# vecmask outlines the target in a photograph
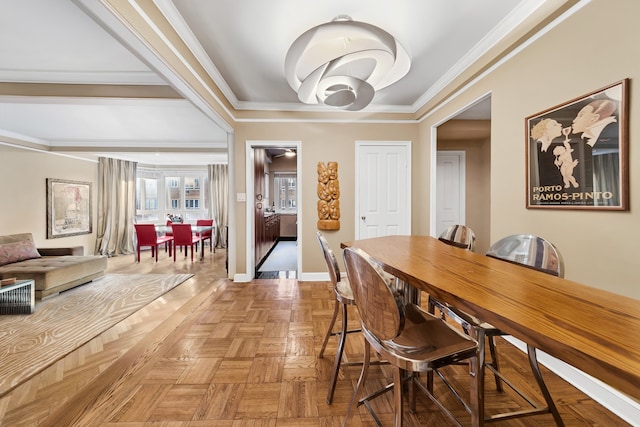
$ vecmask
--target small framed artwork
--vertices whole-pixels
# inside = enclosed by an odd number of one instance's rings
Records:
[[[526,152],[527,208],[611,210],[629,210],[628,169],[628,78],[525,118],[526,138]]]
[[[91,202],[92,192],[91,183],[48,178],[46,179],[47,191],[47,238],[50,239],[85,234],[90,234],[92,231],[92,221]]]

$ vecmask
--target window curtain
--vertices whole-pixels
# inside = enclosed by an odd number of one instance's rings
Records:
[[[228,201],[229,197],[228,174],[228,165],[218,164],[213,165],[208,165],[209,194],[210,206],[210,213],[216,224],[216,247],[222,248],[226,247],[226,227],[228,224]]]
[[[100,157],[98,165],[98,212],[97,230],[96,253],[111,256],[134,253],[133,226],[136,213],[136,181],[137,163],[109,158]]]

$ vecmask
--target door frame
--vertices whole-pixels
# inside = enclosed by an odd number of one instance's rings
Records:
[[[357,190],[359,187],[359,177],[360,167],[359,158],[361,147],[366,146],[393,146],[395,147],[402,146],[406,147],[407,153],[407,164],[405,180],[407,183],[407,193],[405,210],[406,214],[405,220],[407,224],[408,234],[411,234],[412,225],[411,222],[412,217],[411,206],[412,198],[411,185],[412,181],[411,176],[412,155],[411,145],[411,141],[379,141],[357,140],[355,143],[355,185],[354,190],[355,196],[354,222],[355,226],[354,228],[355,240],[360,239],[360,220],[359,216],[360,208],[360,197]]]
[[[245,261],[245,276],[237,275],[234,280],[248,282],[253,280],[255,268],[255,225],[253,200],[255,199],[254,180],[254,148],[291,148],[296,150],[296,176],[298,189],[302,188],[302,176],[301,172],[302,168],[302,145],[301,141],[265,141],[247,140],[245,143],[245,186],[246,190],[245,203],[246,225],[246,239],[245,246],[246,250]],[[300,277],[302,262],[302,217],[300,208],[301,206],[301,192],[297,191],[296,205],[298,206],[297,215],[297,266],[296,277]]]

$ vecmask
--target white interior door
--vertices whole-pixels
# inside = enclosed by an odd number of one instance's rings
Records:
[[[389,235],[410,235],[411,212],[410,197],[411,193],[410,166],[410,142],[357,142],[356,147],[357,168],[356,173],[356,238],[361,239]]]
[[[465,153],[462,151],[437,151],[437,158],[436,185],[436,232],[435,236],[439,236],[446,228],[452,225],[465,223],[465,179],[464,175],[465,169]]]

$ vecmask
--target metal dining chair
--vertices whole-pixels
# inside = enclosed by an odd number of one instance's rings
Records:
[[[442,232],[438,238],[438,240],[449,245],[470,251],[474,251],[476,236],[472,229],[466,225],[456,224],[449,227]],[[435,314],[435,308],[437,308],[443,320],[447,312],[451,312],[454,308],[434,298],[433,296],[429,295],[428,298],[428,313]],[[466,319],[468,315],[458,310],[456,313]]]
[[[452,412],[445,407],[435,395],[432,386],[423,386],[415,373],[433,371],[437,372],[439,368],[477,357],[478,345],[473,339],[450,326],[443,320],[426,312],[413,303],[404,303],[393,283],[393,279],[386,275],[380,266],[366,253],[356,248],[349,247],[343,251],[348,279],[351,284],[357,309],[361,319],[362,334],[364,335],[364,358],[362,370],[348,410],[342,425],[346,426],[352,411],[360,404],[364,404],[379,425],[379,420],[368,401],[388,390],[394,390],[394,426],[401,427],[403,417],[403,388],[405,381],[409,391],[409,410],[415,413],[415,400],[414,385],[421,390],[457,425],[461,425]],[[370,351],[372,347],[393,369],[393,384],[363,398],[358,398],[366,380],[370,363]],[[453,392],[453,397],[461,399],[459,393]],[[463,402],[464,408],[468,411],[472,410]]]
[[[155,257],[156,263],[158,260],[158,246],[162,244],[168,245],[169,251],[169,256],[171,256],[173,237],[171,236],[158,236],[154,224],[134,224],[137,242],[137,262],[140,262],[140,255],[141,247],[151,247],[151,255]]]
[[[433,313],[433,308],[437,307],[443,316],[452,315],[466,325],[482,329],[489,345],[490,360],[485,361],[485,367],[494,374],[497,391],[503,391],[503,382],[530,405],[532,409],[526,409],[510,412],[485,416],[485,421],[494,421],[548,413],[552,414],[556,425],[563,426],[564,424],[543,378],[537,359],[536,349],[531,344],[527,344],[527,352],[530,366],[537,384],[545,401],[546,406],[541,405],[523,391],[512,384],[503,376],[499,369],[499,359],[494,337],[508,335],[491,324],[482,321],[467,313],[452,306],[430,298],[429,303],[429,311]],[[503,238],[493,244],[486,253],[487,256],[513,263],[559,277],[563,277],[563,262],[560,254],[553,244],[543,238],[530,234],[515,234]],[[450,240],[451,234],[447,234],[441,241],[460,247],[465,247],[463,242],[455,237]],[[486,343],[480,342],[480,351],[484,352]],[[472,250],[474,244],[466,249]]]
[[[185,259],[188,254],[188,247],[191,247],[191,262],[194,258],[194,245],[196,245],[200,242],[200,238],[193,234],[191,224],[177,223],[173,223],[172,226],[174,246],[174,254],[173,252],[174,263],[176,260],[176,252],[178,247],[184,247],[185,253]]]
[[[342,364],[343,355],[346,338],[349,333],[360,332],[360,329],[348,330],[348,306],[355,305],[353,294],[349,282],[341,277],[341,273],[335,256],[326,239],[322,233],[318,231],[316,234],[324,257],[335,296],[334,311],[320,351],[318,357],[322,358],[330,337],[334,336],[338,336],[338,346],[331,375],[331,380],[326,400],[328,404],[332,403],[334,393],[337,381],[339,370]],[[341,328],[337,331],[333,331],[339,312],[341,313]],[[360,364],[362,362],[344,362],[345,366]]]

